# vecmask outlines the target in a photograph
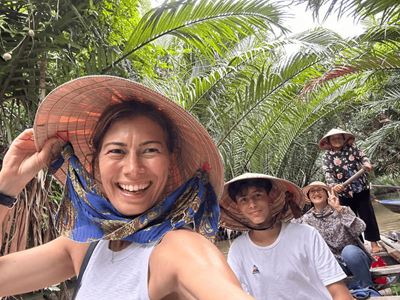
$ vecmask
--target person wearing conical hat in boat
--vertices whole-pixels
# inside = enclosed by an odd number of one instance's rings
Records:
[[[228,253],[228,262],[246,291],[258,300],[269,299],[297,300],[322,299],[348,300],[353,299],[343,281],[346,276],[321,236],[316,229],[308,225],[289,223],[293,216],[299,217],[304,203],[304,196],[300,188],[291,182],[268,175],[253,173],[245,173],[226,182],[221,200],[221,225],[229,229],[244,231],[244,233],[233,241]]]
[[[133,81],[111,76],[87,76],[65,83],[46,96],[37,112],[33,129],[26,130],[14,140],[5,156],[0,174],[0,218],[2,222],[10,207],[15,204],[17,196],[29,181],[52,161],[50,170],[65,188],[65,194],[58,217],[58,225],[62,236],[46,244],[27,250],[0,257],[0,296],[20,294],[57,284],[84,271],[74,299],[211,299],[252,299],[243,290],[222,254],[211,241],[218,230],[219,208],[218,200],[223,190],[223,167],[220,154],[208,133],[194,117],[167,98]],[[90,257],[88,249],[95,245]],[[84,257],[89,259],[85,270]]]
[[[370,266],[373,259],[364,246],[359,237],[361,233],[365,230],[366,225],[361,219],[357,217],[349,207],[340,205],[339,199],[325,183],[319,181],[315,181],[303,188],[304,195],[307,202],[311,203],[312,208],[302,216],[294,221],[300,223],[307,224],[317,229],[346,273],[353,276],[352,280],[347,283],[349,289],[353,289],[373,287],[373,283],[370,271]]]
[[[342,184],[353,175],[363,168],[368,172],[372,171],[372,166],[368,158],[362,150],[358,148],[354,142],[355,138],[353,134],[338,128],[332,128],[319,142],[319,148],[325,151],[322,161],[322,167],[325,174],[325,181],[338,194],[341,205],[348,206],[366,223],[366,229],[364,233],[365,239],[371,243],[371,252],[376,253],[382,251],[378,243],[380,236],[378,224],[370,198],[370,192],[367,174],[364,174],[350,184],[344,187]]]

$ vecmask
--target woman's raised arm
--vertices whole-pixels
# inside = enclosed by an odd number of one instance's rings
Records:
[[[87,244],[78,244],[66,238],[59,238],[44,245],[40,246],[34,248],[0,257],[0,296],[13,295],[38,289],[60,282],[74,275],[80,267],[85,252],[87,248]],[[42,169],[47,166],[52,159],[58,155],[61,149],[63,142],[57,138],[53,138],[48,140],[41,151],[36,151],[33,136],[33,129],[27,129],[18,136],[12,143],[4,158],[2,168],[0,172],[0,193],[12,197],[16,197],[30,180]],[[7,206],[0,205],[0,227],[9,209]]]

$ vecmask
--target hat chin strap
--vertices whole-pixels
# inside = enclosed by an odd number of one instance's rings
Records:
[[[243,220],[242,220],[238,218],[232,213],[228,210],[221,206],[221,210],[223,210],[225,214],[235,221],[252,230],[260,231],[265,230],[272,229],[276,222],[276,221],[281,214],[282,212],[277,213],[268,223],[264,221],[262,224],[254,226],[249,224],[248,222],[244,223]]]
[[[265,222],[261,224],[256,226],[252,226],[247,224],[242,224],[244,225],[252,230],[258,231],[269,230],[273,228],[276,223],[278,216],[282,213],[277,213],[266,225]]]

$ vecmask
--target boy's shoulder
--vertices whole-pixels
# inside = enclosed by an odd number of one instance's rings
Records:
[[[231,244],[231,248],[233,246],[244,244],[249,242],[248,232],[243,232],[243,233],[234,239]]]
[[[317,230],[313,227],[307,224],[303,223],[299,223],[289,222],[288,224],[287,222],[286,230],[291,231],[308,233],[312,233],[316,231]]]

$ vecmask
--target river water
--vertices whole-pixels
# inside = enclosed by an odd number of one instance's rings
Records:
[[[376,201],[372,201],[379,227],[381,233],[385,233],[389,231],[400,231],[400,214],[391,211]],[[229,249],[230,243],[232,241],[222,241],[216,243],[217,247],[226,255]]]
[[[373,204],[378,223],[380,230],[381,234],[392,230],[395,231],[400,231],[400,215],[399,213],[395,213],[391,211],[379,203],[375,202],[373,202]]]

